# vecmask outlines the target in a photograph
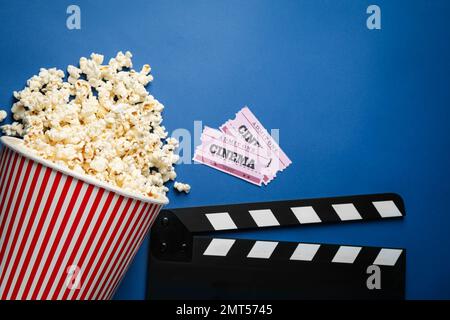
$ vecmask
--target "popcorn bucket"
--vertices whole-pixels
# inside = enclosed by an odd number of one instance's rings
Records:
[[[167,202],[155,200],[119,189],[87,176],[81,175],[33,155],[23,144],[22,140],[9,137],[1,137],[1,141],[4,146],[0,156],[0,299],[110,299],[113,295],[150,227],[161,209]]]

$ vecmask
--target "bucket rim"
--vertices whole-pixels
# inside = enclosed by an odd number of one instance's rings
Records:
[[[147,203],[151,203],[161,205],[167,205],[169,202],[168,198],[162,199],[155,199],[136,193],[125,190],[87,175],[80,174],[62,166],[54,163],[41,157],[36,154],[29,148],[25,146],[23,140],[15,137],[3,136],[0,139],[1,143],[6,147],[17,153],[42,165],[87,183],[110,191],[122,196]]]

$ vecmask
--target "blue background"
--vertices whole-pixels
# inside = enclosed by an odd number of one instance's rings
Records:
[[[407,248],[407,298],[450,298],[449,171],[450,31],[448,24],[449,1],[374,1],[382,9],[382,30],[368,30],[366,8],[373,2],[352,0],[332,1],[262,1],[15,1],[0,0],[0,107],[10,110],[13,90],[20,90],[28,78],[37,73],[40,67],[64,67],[93,52],[105,54],[107,60],[119,50],[132,50],[136,68],[147,62],[152,66],[155,80],[148,90],[165,105],[164,122],[168,129],[185,128],[192,131],[194,120],[201,120],[205,126],[217,127],[247,103],[267,128],[279,128],[281,146],[294,163],[268,186],[260,188],[201,165],[180,165],[177,169],[180,179],[192,184],[192,191],[188,196],[170,193],[170,207],[178,207],[385,192],[398,192],[406,202],[407,216],[405,220],[328,226],[316,226],[239,234],[243,237],[266,239],[402,247]],[[143,299],[145,290],[146,254],[149,245],[146,240],[116,295],[116,299]],[[73,3],[81,7],[81,30],[68,30],[66,8]]]

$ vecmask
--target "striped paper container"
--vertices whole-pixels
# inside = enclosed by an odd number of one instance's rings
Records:
[[[0,158],[0,299],[110,299],[113,295],[145,236],[160,210],[167,202],[154,200],[119,189],[86,176],[78,174],[35,156],[28,151],[20,139],[8,137],[0,137],[4,147]]]

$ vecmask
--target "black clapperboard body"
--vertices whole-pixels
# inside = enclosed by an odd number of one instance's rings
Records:
[[[405,215],[405,208],[401,197],[395,194],[374,194],[356,196],[254,203],[186,208],[163,210],[151,230],[148,275],[148,299],[155,299],[404,299],[405,283],[406,251],[400,248],[372,247],[353,245],[338,245],[234,239],[229,232],[226,237],[214,236],[216,232],[271,228],[326,223],[344,223],[348,221],[374,221],[388,219],[402,219]]]

